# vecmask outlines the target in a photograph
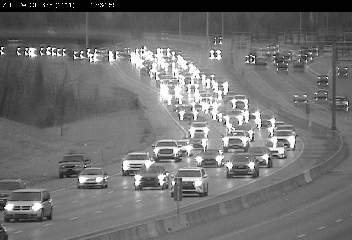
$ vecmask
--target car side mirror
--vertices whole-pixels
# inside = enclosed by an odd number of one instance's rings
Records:
[[[155,144],[152,144],[152,148],[155,148]]]
[[[207,178],[209,176],[206,174],[204,174],[203,178]]]

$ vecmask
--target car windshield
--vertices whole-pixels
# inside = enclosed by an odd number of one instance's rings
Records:
[[[125,158],[128,160],[144,160],[148,159],[148,155],[146,154],[127,154],[129,155]]]
[[[242,140],[237,138],[230,138],[229,141],[230,144],[242,143]]]
[[[84,175],[103,175],[103,173],[102,169],[98,169],[88,168],[84,170],[79,174]]]
[[[275,134],[275,136],[289,136],[293,135],[292,132],[293,131],[283,130],[281,131],[280,129],[280,131],[276,131]]]
[[[216,149],[210,149],[206,150],[203,154],[204,155],[215,155],[219,154],[219,151]]]
[[[193,123],[193,125],[191,126],[196,127],[206,127],[206,124],[204,123]]]
[[[152,166],[147,167],[149,168],[145,167],[145,166],[140,169],[140,173],[160,173],[164,171],[165,169],[161,166],[156,166],[150,165]]]
[[[21,187],[20,183],[19,182],[9,181],[8,182],[2,181],[4,182],[0,182],[0,190],[11,190],[20,189]]]
[[[204,132],[195,132],[193,138],[199,139],[204,138]]]
[[[39,192],[12,192],[10,196],[9,200],[16,201],[41,201],[41,193]]]
[[[349,100],[345,97],[336,97],[336,100],[341,101],[346,101]]]
[[[64,156],[62,160],[59,162],[82,162],[83,160],[83,156],[81,155],[66,155],[68,156]]]
[[[163,142],[158,142],[156,146],[159,147],[177,147],[177,144],[175,142],[171,141],[167,141]]]
[[[243,131],[236,131],[231,133],[233,134],[231,135],[236,136],[246,136],[245,132]]]
[[[201,177],[201,173],[200,170],[179,170],[176,175],[175,177]]]
[[[266,148],[260,147],[251,147],[250,149],[249,147],[249,152],[255,154],[264,154],[266,152]]]
[[[177,144],[183,146],[184,146],[188,145],[188,141],[177,141]]]

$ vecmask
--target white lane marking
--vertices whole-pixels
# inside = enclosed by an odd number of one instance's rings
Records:
[[[319,230],[319,231],[325,229],[327,227],[323,226],[321,226],[316,229]]]
[[[98,210],[96,211],[94,212],[96,213],[102,213],[104,211]]]
[[[66,190],[66,188],[61,188],[59,189],[58,189],[51,191],[53,193],[61,191]]]
[[[47,227],[53,225],[52,223],[47,223],[42,226]]]
[[[70,203],[77,203],[78,201],[79,200],[74,200]]]
[[[298,238],[302,238],[308,236],[305,234],[301,234],[296,237]]]
[[[79,219],[79,217],[73,217],[68,220],[73,221]]]
[[[110,194],[114,192],[112,189],[111,191],[107,192]]]
[[[114,208],[118,208],[122,207],[122,204],[117,204],[119,205],[115,205]]]
[[[97,198],[97,195],[93,195],[92,198]]]
[[[336,219],[336,221],[334,222],[339,223],[341,222],[345,219]]]
[[[14,234],[18,234],[24,232],[21,230],[17,230],[19,231],[14,232]]]
[[[123,189],[127,189],[130,188],[126,186],[124,187],[123,188]]]
[[[138,202],[143,201],[141,199],[137,199],[136,202]]]

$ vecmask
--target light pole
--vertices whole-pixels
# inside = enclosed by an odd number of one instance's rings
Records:
[[[333,43],[332,62],[332,104],[331,108],[332,114],[331,130],[336,130],[336,69],[337,53],[337,49],[336,42]]]
[[[302,12],[299,12],[299,45],[301,42],[301,37],[302,23]]]
[[[221,35],[223,39],[224,37],[224,14],[225,13],[221,12]]]
[[[209,12],[206,12],[206,36],[208,39],[209,35]]]
[[[182,34],[182,12],[179,12],[178,21],[179,34],[180,38]]]
[[[86,12],[85,15],[85,40],[86,50],[88,47],[88,12]]]

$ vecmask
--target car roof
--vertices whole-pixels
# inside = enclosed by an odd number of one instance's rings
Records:
[[[176,140],[170,139],[163,139],[161,140],[156,141],[158,142],[173,142]]]
[[[199,171],[203,168],[199,167],[182,167],[184,168],[179,168],[178,171],[181,170],[189,171],[188,170],[190,171],[193,170],[198,170]]]
[[[149,153],[147,152],[132,152],[128,153],[128,155],[145,155]]]
[[[12,192],[38,192],[47,191],[47,189],[41,188],[29,188],[25,189],[21,189],[15,190]]]

